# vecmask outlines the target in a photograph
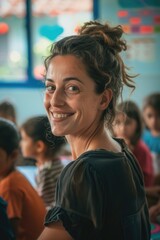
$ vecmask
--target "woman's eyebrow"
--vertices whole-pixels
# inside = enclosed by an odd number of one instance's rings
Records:
[[[46,78],[45,76],[45,81],[53,82],[55,81],[49,78]]]
[[[83,84],[83,83],[79,78],[75,77],[68,77],[64,79],[64,82],[69,82],[67,81],[75,80]]]
[[[68,82],[72,80],[78,81],[79,82],[83,84],[84,84],[79,78],[75,77],[68,77],[63,79],[64,82]],[[52,80],[54,79],[48,78],[46,76],[45,81],[53,82],[53,83],[56,81]]]

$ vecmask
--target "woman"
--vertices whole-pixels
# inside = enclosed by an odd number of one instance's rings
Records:
[[[60,136],[65,136],[70,144],[74,161],[67,165],[65,169],[63,170],[58,182],[56,192],[56,206],[48,212],[45,221],[46,227],[38,240],[49,240],[53,239],[60,240],[69,240],[73,239],[80,240],[100,239],[119,240],[125,239],[134,240],[150,239],[150,231],[148,213],[141,172],[133,156],[128,150],[123,141],[117,140],[111,138],[105,124],[109,128],[115,116],[115,105],[124,84],[134,89],[132,78],[126,73],[124,64],[119,54],[122,50],[126,50],[126,44],[121,38],[123,31],[120,26],[111,28],[108,24],[101,24],[97,22],[88,22],[82,28],[78,36],[72,36],[64,38],[53,45],[50,56],[45,61],[46,70],[45,83],[46,88],[44,100],[44,104],[49,118],[53,134]]]

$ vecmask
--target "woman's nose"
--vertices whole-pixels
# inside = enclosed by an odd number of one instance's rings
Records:
[[[56,89],[53,94],[50,100],[50,104],[53,106],[63,106],[64,104],[64,95],[62,90],[60,90]]]

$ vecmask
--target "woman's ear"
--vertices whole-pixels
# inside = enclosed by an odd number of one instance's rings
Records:
[[[108,106],[112,98],[113,94],[112,90],[110,89],[106,89],[102,94],[102,96],[100,104],[100,108],[101,110],[105,110]]]

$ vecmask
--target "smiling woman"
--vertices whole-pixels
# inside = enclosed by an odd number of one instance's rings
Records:
[[[119,54],[122,50],[126,50],[126,45],[125,41],[121,39],[123,32],[121,26],[112,27],[107,24],[103,24],[96,22],[87,22],[81,29],[78,35],[64,38],[53,45],[51,49],[51,53],[45,61],[46,72],[45,81],[46,89],[44,99],[44,103],[48,116],[53,134],[60,136],[65,136],[71,146],[72,156],[75,160],[66,166],[62,172],[57,184],[55,207],[48,212],[45,222],[46,227],[38,240],[60,239],[67,240],[89,240],[106,239],[113,240],[117,239],[122,240],[150,240],[150,228],[146,200],[141,172],[135,159],[122,140],[110,138],[109,129],[115,116],[115,107],[119,96],[124,85],[134,88],[132,77],[126,72],[126,68]]]
[[[98,106],[101,100],[100,95],[96,94],[94,90],[94,86],[93,81],[88,75],[82,62],[77,58],[72,55],[67,55],[65,56],[57,56],[51,60],[51,64],[49,66],[46,77],[46,92],[44,100],[45,106],[47,110],[52,128],[53,134],[62,135],[69,135],[72,131],[74,135],[83,136],[84,138],[87,129],[91,132],[95,124],[96,115],[98,115],[100,111]],[[112,96],[111,91],[107,91],[111,94],[108,94],[108,103],[111,96]]]

